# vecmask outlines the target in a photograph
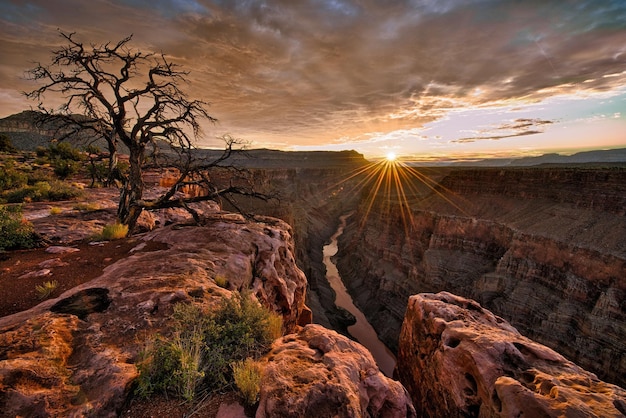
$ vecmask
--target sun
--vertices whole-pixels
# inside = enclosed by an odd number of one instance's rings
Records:
[[[386,154],[386,160],[390,162],[391,162],[395,161],[397,157],[395,153],[394,152],[390,152]]]

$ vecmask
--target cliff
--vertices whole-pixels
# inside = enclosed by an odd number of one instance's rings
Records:
[[[381,196],[370,206],[366,201],[351,219],[339,241],[338,269],[355,302],[366,315],[383,340],[395,351],[408,296],[416,293],[448,291],[476,300],[510,322],[526,336],[551,347],[607,381],[626,386],[626,347],[622,344],[626,339],[626,249],[626,170],[617,168],[585,170],[532,168],[528,169],[439,170],[431,172],[427,178],[433,188],[417,183],[407,198],[411,211],[409,218],[398,209],[398,196]]]
[[[416,417],[410,397],[404,388],[400,383],[385,376],[380,372],[370,353],[358,343],[318,325],[307,325],[298,332],[277,340],[268,356],[268,360],[262,381],[259,407],[256,413],[256,418],[275,417],[314,417],[318,418],[331,417],[371,417],[404,418]]]
[[[621,417],[626,415],[626,390],[599,380],[595,375],[584,370],[554,351],[524,337],[503,319],[494,315],[473,301],[443,292],[438,294],[421,294],[410,297],[400,337],[397,371],[400,379],[412,396],[418,415],[424,417],[558,417]]]
[[[32,309],[0,318],[0,416],[116,416],[130,393],[131,385],[138,373],[135,361],[150,337],[157,333],[167,335],[174,303],[191,303],[211,309],[234,290],[250,289],[260,303],[283,315],[285,332],[291,332],[299,322],[310,320],[305,304],[306,278],[296,265],[290,227],[278,219],[265,218],[257,222],[249,222],[234,214],[216,212],[205,216],[202,227],[178,224],[156,230],[140,237],[142,242],[125,258],[107,267],[102,275]],[[216,285],[218,275],[228,281],[227,289]],[[159,245],[145,245],[151,242]]]

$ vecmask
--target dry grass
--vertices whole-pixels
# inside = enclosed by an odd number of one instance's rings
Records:
[[[231,364],[233,371],[233,375],[235,383],[240,392],[245,403],[249,405],[253,405],[257,402],[260,390],[260,385],[263,368],[261,363],[251,358],[247,358],[243,361],[238,361]]]

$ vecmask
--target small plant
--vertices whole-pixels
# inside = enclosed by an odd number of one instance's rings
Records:
[[[114,240],[123,238],[127,236],[128,232],[128,225],[118,223],[106,225],[103,229],[101,236],[102,240]]]
[[[192,304],[177,304],[174,309],[174,329],[173,336],[167,339],[162,337],[157,338],[143,354],[143,358],[139,362],[140,375],[137,388],[137,394],[146,397],[156,392],[170,393],[189,400],[200,390],[217,391],[225,389],[235,383],[234,364],[247,358],[256,359],[267,351],[274,338],[271,324],[279,324],[282,332],[282,323],[271,317],[277,315],[270,312],[247,294],[241,295],[234,291],[232,298],[223,300],[221,305],[216,311],[204,312]],[[254,376],[245,377],[248,369],[240,379],[242,394],[255,403],[258,389],[254,392]],[[253,367],[249,364],[241,370]]]
[[[33,228],[32,224],[22,218],[22,210],[21,206],[4,206],[0,205],[0,251],[35,247],[38,243],[39,239]]]
[[[59,207],[52,207],[50,210],[50,215],[58,215],[62,213],[63,211],[63,209]]]
[[[47,281],[45,282],[41,285],[36,285],[35,288],[38,298],[42,300],[47,298],[50,297],[52,293],[56,290],[58,286],[58,282],[55,280],[51,280],[53,281]]]
[[[271,340],[277,339],[283,336],[283,318],[281,315],[274,312],[269,312],[267,320],[267,327],[269,336]]]
[[[95,203],[84,203],[83,202],[75,204],[73,208],[76,210],[89,212],[99,210],[100,208],[99,204]]]
[[[235,384],[239,390],[245,403],[249,405],[254,405],[258,400],[260,389],[260,385],[263,368],[261,362],[257,361],[249,357],[242,361],[238,361],[231,364]]]
[[[215,276],[214,280],[217,285],[222,288],[227,288],[228,284],[228,281],[226,277],[222,275],[219,275]]]

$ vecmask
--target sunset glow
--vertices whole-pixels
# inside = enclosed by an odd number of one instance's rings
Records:
[[[219,123],[204,125],[197,145],[204,147],[222,146],[218,138],[226,133],[249,142],[251,147],[290,150],[356,150],[371,159],[384,159],[390,148],[403,161],[535,155],[548,152],[571,153],[582,150],[626,147],[626,6],[626,2],[614,0],[576,0],[572,2],[444,1],[362,2],[354,0],[228,1],[203,0],[146,2],[132,0],[92,1],[87,9],[79,0],[0,2],[0,51],[4,60],[0,70],[0,118],[37,106],[21,94],[37,87],[23,77],[34,62],[49,63],[52,51],[64,43],[55,28],[71,32],[86,45],[115,42],[133,33],[132,47],[145,53],[163,53],[189,73],[184,89],[210,104],[209,112]],[[60,105],[60,97],[46,96],[48,108]]]

